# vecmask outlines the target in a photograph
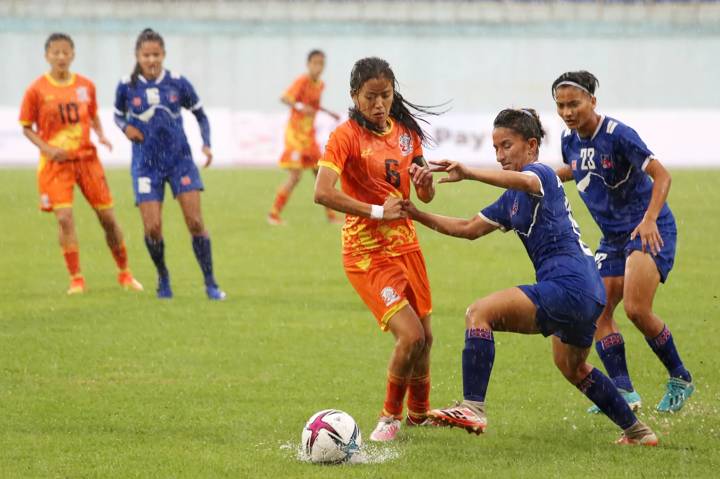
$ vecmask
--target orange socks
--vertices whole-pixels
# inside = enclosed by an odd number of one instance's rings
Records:
[[[286,204],[289,198],[290,194],[285,188],[281,187],[278,191],[271,210],[271,215],[279,216],[282,210]]]
[[[126,248],[124,243],[121,243],[120,245],[110,249],[117,266],[120,271],[123,271],[127,269],[127,264],[128,262]]]
[[[78,245],[74,244],[63,247],[63,254],[65,261],[67,269],[71,277],[74,277],[80,273],[79,254]]]
[[[382,416],[392,416],[396,418],[401,418],[402,416],[403,404],[406,390],[408,385],[406,379],[396,376],[389,372],[388,373],[386,395],[382,412]]]
[[[411,377],[408,383],[408,411],[410,416],[417,419],[424,419],[429,409],[430,383],[430,375],[423,375],[425,376]]]

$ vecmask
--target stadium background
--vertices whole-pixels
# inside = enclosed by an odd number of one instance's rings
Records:
[[[487,137],[493,114],[506,106],[531,106],[540,111],[549,133],[542,160],[558,162],[560,121],[554,113],[549,87],[558,74],[569,69],[589,69],[600,79],[599,108],[633,125],[669,166],[720,166],[711,144],[713,125],[720,124],[720,63],[714,60],[720,50],[720,3],[703,1],[577,1],[332,1],[60,1],[56,2],[5,0],[0,3],[0,43],[6,55],[0,82],[0,164],[35,164],[37,153],[13,122],[25,87],[44,70],[43,43],[49,31],[70,32],[77,45],[73,69],[95,80],[106,130],[117,147],[113,153],[102,152],[106,165],[127,165],[130,147],[110,121],[115,85],[134,65],[134,42],[138,32],[149,25],[163,34],[167,43],[166,67],[190,78],[210,113],[217,165],[274,165],[281,150],[286,109],[277,100],[290,81],[303,71],[306,52],[319,47],[327,51],[325,106],[343,113],[350,103],[348,91],[349,70],[356,59],[373,54],[386,58],[395,69],[403,94],[419,104],[436,104],[451,100],[452,111],[435,121],[432,130],[439,142],[436,155],[474,162],[492,162],[492,151]],[[325,138],[334,123],[325,115],[319,115],[320,137]],[[195,121],[187,121],[191,141],[198,146]],[[693,136],[690,145],[676,140]]]

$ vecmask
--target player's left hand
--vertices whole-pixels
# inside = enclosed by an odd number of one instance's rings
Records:
[[[433,182],[432,172],[430,168],[426,166],[424,167],[418,165],[413,162],[408,169],[411,179],[413,183],[416,188],[428,188],[432,186]]]
[[[202,151],[206,158],[206,161],[203,168],[207,168],[211,165],[213,157],[213,154],[210,147],[208,146],[203,146]]]
[[[656,256],[664,245],[664,243],[657,227],[656,221],[644,217],[630,235],[630,239],[633,240],[639,235],[641,240],[642,248],[643,253],[649,252],[654,256]]]
[[[98,140],[100,144],[104,145],[111,153],[113,148],[113,147],[110,141],[103,135],[101,136],[99,136]]]

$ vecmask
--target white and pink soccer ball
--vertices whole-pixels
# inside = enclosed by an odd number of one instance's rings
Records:
[[[359,453],[362,442],[360,430],[354,419],[348,414],[342,411],[333,409],[327,409],[315,413],[307,422],[302,433],[302,452],[305,458],[314,463],[328,463],[335,464],[349,461],[353,455]]]

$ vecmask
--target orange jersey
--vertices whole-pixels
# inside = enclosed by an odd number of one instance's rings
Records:
[[[312,149],[315,144],[315,131],[314,126],[315,114],[307,115],[293,108],[291,111],[285,135],[286,150],[303,152]],[[317,111],[320,107],[320,99],[324,88],[324,84],[321,80],[313,81],[307,74],[303,74],[296,79],[288,89],[284,92],[283,97],[293,103],[299,102],[305,105],[308,105]]]
[[[340,175],[342,191],[360,201],[371,204],[383,204],[388,196],[409,199],[411,181],[408,171],[413,159],[423,155],[421,142],[417,134],[391,119],[389,131],[383,134],[373,133],[352,120],[346,121],[333,131],[327,144],[325,154],[319,165],[333,170]],[[414,225],[410,219],[382,221],[347,214],[342,236],[344,261],[346,266],[355,266],[367,271],[374,255],[397,256],[420,249]]]
[[[67,150],[70,159],[94,158],[96,154],[95,146],[90,141],[91,122],[97,116],[97,107],[95,86],[89,79],[77,74],[72,74],[70,82],[66,84],[59,84],[47,73],[34,81],[26,91],[22,103],[19,120],[23,126],[37,125],[37,134],[50,145]],[[48,159],[41,154],[41,168]]]

